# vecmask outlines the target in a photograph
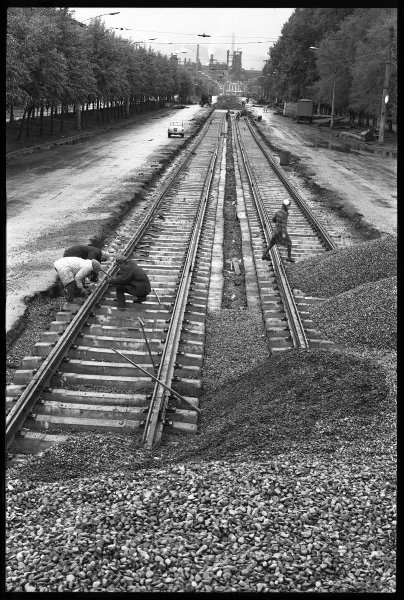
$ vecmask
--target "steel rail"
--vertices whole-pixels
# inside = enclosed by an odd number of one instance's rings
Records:
[[[265,146],[265,143],[259,139],[257,134],[254,130],[249,120],[245,118],[245,122],[247,125],[253,138],[259,147],[290,194],[299,206],[303,213],[316,231],[327,251],[336,249],[337,247],[327,232],[317,218],[312,213],[307,204],[291,183],[287,178],[284,173],[271,156]],[[261,138],[264,135],[260,132]]]
[[[39,368],[33,372],[33,377],[22,392],[6,418],[6,450],[10,446],[15,435],[20,429],[44,390],[48,386],[52,376],[56,373],[61,362],[80,332],[94,308],[105,293],[108,287],[108,283],[105,277],[75,313],[58,341],[54,343],[52,349]],[[136,233],[123,249],[122,253],[126,255],[132,251],[142,239],[156,213],[159,209],[168,190],[172,187],[181,171],[185,168],[191,159],[194,151],[202,142],[204,137],[212,122],[214,113],[212,113],[203,127],[197,138],[184,158],[170,176],[159,192],[156,200],[146,213]],[[112,265],[108,271],[108,275],[113,275],[118,269],[118,265]]]
[[[170,387],[173,376],[175,365],[186,308],[202,227],[212,183],[214,172],[220,145],[224,120],[224,116],[221,121],[215,147],[207,171],[201,194],[198,210],[195,216],[191,236],[183,266],[175,300],[173,304],[173,310],[162,355],[157,378]],[[150,449],[160,441],[165,420],[166,411],[170,394],[165,387],[157,384],[154,389],[144,429],[143,442],[146,448]]]
[[[286,313],[294,347],[300,349],[308,349],[309,345],[303,324],[292,293],[278,249],[275,244],[270,251],[273,265]],[[236,129],[237,139],[247,175],[250,183],[251,189],[261,222],[268,243],[274,232],[266,209],[263,202],[255,176],[252,170],[242,142],[238,124],[235,121]]]

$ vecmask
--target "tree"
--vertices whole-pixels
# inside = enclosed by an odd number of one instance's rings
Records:
[[[373,17],[370,21],[365,35],[360,38],[356,46],[352,70],[353,77],[350,98],[351,108],[378,117],[380,112],[381,99],[384,82],[386,63],[390,56],[392,66],[390,80],[389,101],[390,111],[394,111],[397,104],[397,56],[396,52],[397,38],[397,9],[386,8],[388,9],[373,9]]]
[[[72,17],[68,9],[56,9],[55,17],[58,26],[59,34],[56,42],[58,51],[62,52],[66,60],[67,72],[67,78],[64,84],[62,92],[58,100],[62,100],[65,103],[81,103],[96,95],[97,85],[93,70],[88,42],[88,35],[85,29],[76,22]],[[56,97],[52,97],[52,102]]]
[[[297,8],[284,25],[279,39],[270,50],[270,66],[272,73],[271,82],[275,95],[293,100],[306,96],[311,92],[318,76],[315,66],[315,57],[310,49],[311,44],[318,46],[320,41],[327,33],[336,31],[340,23],[354,10],[347,8]]]

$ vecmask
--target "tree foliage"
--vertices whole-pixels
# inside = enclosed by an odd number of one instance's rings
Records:
[[[191,90],[190,79],[184,68],[165,56],[135,45],[130,41],[117,36],[114,31],[108,30],[100,19],[93,19],[87,26],[75,20],[70,9],[49,7],[14,7],[7,10],[6,99],[6,107],[19,106],[24,107],[101,101],[113,102],[135,97],[155,97],[172,98],[176,93],[185,98]]]
[[[358,112],[375,118],[379,115],[387,63],[390,59],[391,71],[389,86],[389,109],[395,115],[397,103],[397,8],[297,8],[284,25],[279,39],[269,52],[270,57],[263,70],[264,83],[267,94],[280,100],[295,100],[305,97],[310,97],[323,104],[331,105],[333,95],[336,110]]]

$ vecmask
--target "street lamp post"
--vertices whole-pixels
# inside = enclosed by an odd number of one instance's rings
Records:
[[[333,85],[332,100],[331,115],[330,128],[332,129],[334,126],[334,117],[335,101],[335,97],[336,77],[336,67],[334,70],[334,78]]]

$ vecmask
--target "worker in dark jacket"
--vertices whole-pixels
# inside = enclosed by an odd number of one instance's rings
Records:
[[[76,245],[66,249],[64,252],[63,257],[77,257],[88,260],[95,260],[99,262],[105,262],[108,258],[108,254],[97,247],[90,245]],[[90,276],[90,281],[94,282],[98,281],[99,276],[99,272],[93,270]]]
[[[290,205],[290,200],[284,199],[281,209],[276,212],[272,220],[275,224],[274,229],[274,233],[270,240],[269,244],[264,252],[262,256],[262,260],[269,260],[269,251],[275,244],[279,244],[287,246],[288,257],[286,260],[290,262],[296,262],[291,256],[292,242],[287,231],[287,225],[288,213]]]
[[[112,278],[107,275],[107,281],[116,287],[116,293],[118,308],[120,310],[126,310],[125,292],[134,296],[133,303],[142,303],[150,292],[151,288],[150,281],[145,271],[132,260],[123,255],[116,255],[116,263],[121,267],[117,277]]]

